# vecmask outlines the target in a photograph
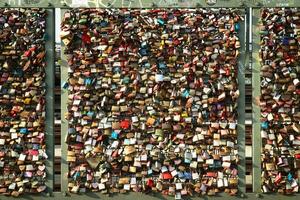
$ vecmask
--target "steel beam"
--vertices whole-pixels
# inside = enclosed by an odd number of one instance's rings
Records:
[[[66,139],[68,132],[68,122],[65,118],[65,114],[67,113],[68,97],[68,90],[67,90],[62,87],[61,90],[61,192],[64,193],[68,191],[68,171],[69,169],[67,159],[67,152],[68,146],[65,139]],[[68,82],[68,67],[66,55],[64,53],[65,47],[63,43],[61,41],[61,59],[60,63],[61,81],[61,86],[62,86]],[[62,18],[66,10],[63,9],[61,12],[61,18]]]
[[[252,124],[252,135],[253,159],[252,157],[253,165],[253,192],[257,193],[261,193],[261,148],[262,146],[260,130],[261,126],[260,119],[260,107],[259,103],[260,95],[260,64],[258,54],[259,56],[259,48],[260,48],[259,44],[260,40],[259,29],[258,22],[259,24],[260,9],[253,9],[252,18],[253,23],[252,26],[252,36],[253,40],[252,42],[253,46],[252,61]]]
[[[55,47],[54,45],[55,41],[54,32],[55,28],[54,15],[54,9],[47,9],[46,28],[46,41],[45,45],[46,51],[46,69],[45,67],[46,75],[45,81],[46,83],[46,117],[45,121],[46,143],[46,150],[48,157],[46,161],[47,180],[46,183],[47,187],[47,191],[50,195],[53,191],[54,183],[54,96],[55,68],[54,61],[55,51]]]
[[[237,138],[238,144],[238,152],[239,158],[238,173],[239,181],[238,188],[240,193],[243,194],[246,192],[246,188],[245,173],[246,169],[245,160],[245,109],[245,69],[247,64],[246,55],[247,30],[245,24],[247,19],[246,14],[246,9],[240,11],[244,13],[242,16],[244,16],[245,20],[240,22],[240,26],[239,37],[241,46],[239,50],[240,54],[238,62],[238,86],[240,94],[239,98],[238,99],[238,121],[237,130],[238,134]]]
[[[228,7],[292,7],[299,6],[299,0],[216,0],[216,3],[212,5],[208,4],[206,0],[4,0],[0,2],[0,7],[53,7],[57,8],[80,7],[100,7],[104,8],[113,7],[123,8],[127,7],[134,8],[143,8],[166,7]]]
[[[106,200],[131,200],[135,199],[146,200],[174,200],[174,196],[168,196],[159,194],[153,195],[155,194],[151,194],[145,195],[147,194],[133,192],[125,194],[116,194],[109,196],[105,194],[97,193],[92,193],[90,192],[83,195],[74,194],[66,195],[59,192],[55,192],[52,197],[44,196],[42,198],[60,200],[93,200],[97,199]],[[209,200],[224,200],[222,199],[231,200],[239,200],[243,199],[256,200],[260,199],[265,200],[299,200],[300,196],[299,194],[295,195],[290,195],[290,196],[278,194],[277,195],[273,194],[262,194],[258,195],[254,193],[246,193],[243,197],[237,196],[231,196],[225,193],[221,193],[216,196],[196,196],[184,198],[182,199],[196,200],[200,200],[204,199]],[[23,196],[16,198],[19,200],[38,199],[42,199],[41,196],[34,195],[28,196]]]

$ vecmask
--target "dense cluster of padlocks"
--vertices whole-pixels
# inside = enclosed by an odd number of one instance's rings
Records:
[[[67,145],[68,179],[69,192],[78,193],[89,191],[106,193],[125,193],[129,191],[144,192],[159,192],[179,199],[183,196],[197,194],[215,195],[221,191],[236,196],[238,183],[237,100],[239,96],[238,81],[238,62],[240,43],[238,35],[243,18],[238,10],[225,8],[211,9],[169,9],[165,8],[153,9],[68,9],[64,15],[60,34],[68,60],[68,79],[64,87],[68,92],[68,112],[65,117],[68,121]],[[45,46],[46,10],[36,8],[0,8],[0,194],[16,196],[25,193],[33,193],[46,191],[45,159],[47,159],[45,141]],[[261,164],[262,192],[276,192],[288,194],[299,192],[300,162],[300,69],[299,65],[300,19],[300,10],[296,8],[261,8],[259,61],[261,65],[261,96],[259,101],[261,110],[261,133],[262,145]]]
[[[87,189],[104,193],[134,191],[158,191],[164,194],[174,195],[178,198],[182,195],[191,195],[193,192],[212,195],[220,191],[225,191],[232,195],[236,195],[238,182],[237,173],[237,134],[236,129],[238,88],[237,79],[237,61],[240,44],[237,34],[240,28],[239,21],[243,19],[235,9],[146,9],[142,10],[132,9],[73,9],[65,13],[62,24],[61,38],[66,47],[65,53],[68,54],[69,76],[67,88],[69,92],[67,118],[69,122],[68,136],[69,188],[71,192],[83,192]]]
[[[267,8],[261,10],[261,25],[260,29],[261,41],[260,57],[261,67],[261,97],[260,101],[262,122],[261,127],[261,134],[263,146],[262,157],[262,188],[263,192],[275,192],[290,194],[299,190],[299,185],[298,181],[300,164],[300,126],[299,122],[300,118],[300,72],[299,59],[300,53],[299,49],[300,33],[300,10],[297,8]]]
[[[0,111],[0,194],[17,196],[23,193],[34,193],[43,191],[47,188],[44,183],[46,175],[45,170],[44,160],[47,159],[45,144],[45,85],[44,81],[45,77],[45,44],[44,42],[46,13],[44,9],[7,9],[0,8]]]

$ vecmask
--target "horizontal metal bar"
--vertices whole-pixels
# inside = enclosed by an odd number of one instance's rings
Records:
[[[115,7],[122,8],[120,7],[139,8],[167,7],[223,7],[287,7],[294,7],[299,6],[299,0],[243,0],[216,0],[216,3],[213,5],[209,5],[206,0],[8,0],[0,2],[0,8],[5,6],[10,7],[53,7],[57,8],[76,7],[97,7],[102,8]]]
[[[0,2],[0,6],[5,7],[48,7],[52,6],[59,7],[61,6],[60,0],[4,0]]]
[[[157,200],[161,199],[168,200],[174,200],[174,196],[169,196],[158,194],[148,194],[148,195],[141,193],[137,193],[133,192],[124,194],[114,194],[113,196],[109,196],[105,194],[97,193],[87,193],[83,195],[75,194],[66,195],[65,193],[54,192],[51,197],[46,195],[43,197],[40,195],[25,195],[17,198],[19,200],[38,199],[42,198],[62,200],[93,200],[97,199],[106,200],[130,200],[134,199],[151,200]],[[276,194],[278,195],[272,194],[260,194],[258,195],[254,193],[246,193],[243,197],[235,196],[231,196],[225,193],[221,193],[216,196],[194,196],[187,199],[194,200],[204,199],[219,200],[225,199],[227,200],[250,199],[255,199],[272,200],[276,199],[277,200],[299,200],[300,194],[290,195],[291,196]]]

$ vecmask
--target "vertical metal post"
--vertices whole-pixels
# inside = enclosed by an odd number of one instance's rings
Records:
[[[46,84],[46,116],[45,123],[46,141],[46,145],[48,158],[46,162],[47,178],[46,186],[48,187],[47,191],[50,195],[53,191],[54,185],[54,99],[55,65],[55,38],[54,29],[55,31],[54,9],[47,9],[46,28],[46,35],[47,35],[45,44],[46,54],[46,69],[45,67],[46,76],[45,80]]]
[[[67,192],[68,190],[68,172],[69,168],[67,160],[67,151],[68,147],[66,143],[65,139],[68,133],[68,122],[65,118],[65,113],[67,113],[68,93],[68,91],[62,88],[61,91],[61,192]],[[61,86],[63,86],[68,80],[68,66],[66,56],[64,53],[65,47],[63,43],[61,41],[61,61],[60,65],[61,79]],[[61,11],[61,18],[63,18],[64,14],[67,10],[63,9]]]
[[[253,41],[252,66],[252,94],[252,109],[253,107],[252,120],[253,124],[252,128],[253,162],[253,192],[257,193],[261,193],[261,150],[262,146],[260,130],[261,129],[260,116],[261,115],[259,102],[261,90],[260,92],[260,69],[259,54],[259,50],[260,46],[259,45],[260,41],[259,28],[258,24],[259,22],[260,10],[261,9],[257,8],[253,10],[252,18],[253,22],[252,27]]]
[[[238,135],[237,139],[238,143],[238,152],[239,158],[238,173],[239,181],[238,188],[240,193],[242,194],[246,192],[245,169],[245,114],[245,81],[246,53],[246,44],[247,40],[246,35],[246,30],[245,25],[247,17],[245,17],[244,21],[240,22],[240,26],[239,37],[241,46],[240,51],[240,55],[238,65],[238,86],[240,94],[239,98],[238,99],[238,123],[237,127]],[[242,10],[243,14],[247,10]]]

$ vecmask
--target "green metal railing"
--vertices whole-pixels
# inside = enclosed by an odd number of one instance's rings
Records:
[[[68,131],[68,122],[65,118],[65,113],[67,113],[68,95],[68,91],[63,89],[61,91],[61,191],[66,193],[68,190],[68,162],[66,161],[67,155],[67,147],[66,138]],[[63,43],[61,43],[61,63],[60,67],[61,75],[61,85],[65,84],[68,80],[68,66],[66,56],[64,53],[65,47]],[[65,11],[63,9],[61,13],[63,17],[63,15]]]
[[[239,34],[241,44],[239,62],[239,71],[238,76],[240,95],[238,102],[238,142],[240,163],[238,167],[239,175],[239,196],[230,196],[224,193],[210,197],[206,196],[201,198],[212,199],[237,199],[244,198],[253,199],[262,197],[264,200],[281,199],[300,199],[300,194],[289,196],[285,196],[278,194],[261,194],[261,147],[260,124],[260,109],[258,101],[260,94],[260,65],[258,57],[259,45],[260,40],[258,27],[260,7],[291,7],[300,6],[300,0],[277,1],[273,0],[265,0],[261,1],[251,0],[246,1],[234,0],[219,0],[211,7],[240,7],[247,17],[245,21],[241,23],[241,30]],[[47,63],[46,74],[46,136],[47,154],[49,157],[46,163],[47,175],[47,193],[43,193],[38,195],[23,195],[17,199],[36,199],[45,198],[82,200],[83,199],[119,199],[130,200],[134,198],[149,200],[154,199],[174,199],[174,196],[163,196],[160,194],[147,195],[139,193],[130,192],[129,194],[117,194],[110,198],[106,195],[99,193],[95,193],[89,192],[81,195],[68,193],[68,164],[66,160],[67,156],[67,145],[65,139],[68,131],[68,121],[64,118],[67,111],[68,91],[63,89],[61,91],[61,176],[61,192],[53,192],[54,188],[54,74],[55,36],[54,32],[55,28],[55,12],[54,8],[63,8],[61,13],[63,17],[63,13],[72,6],[91,7],[133,7],[137,8],[152,7],[209,7],[204,0],[172,0],[111,0],[80,0],[12,0],[0,1],[0,7],[43,7],[47,9],[47,25],[46,30],[48,37],[46,43],[47,55],[46,59]],[[252,161],[253,165],[252,178],[253,193],[246,193],[245,153],[245,72],[248,66],[252,67]],[[60,64],[61,78],[61,85],[67,82],[68,74],[68,65],[64,51],[65,47],[61,43],[61,60]],[[0,196],[0,199],[5,199],[9,197]],[[199,199],[199,197],[193,197],[190,199]]]
[[[45,128],[46,134],[46,145],[48,158],[46,164],[47,175],[47,179],[46,186],[50,189],[46,190],[50,193],[54,192],[53,191],[54,183],[54,128],[54,81],[55,83],[54,74],[54,68],[55,70],[54,62],[55,48],[54,44],[55,40],[55,32],[54,34],[55,26],[55,22],[54,9],[47,9],[46,30],[47,40],[45,45],[46,47],[46,80],[45,78],[46,86],[46,118],[45,122],[46,124]]]
[[[238,123],[237,127],[238,137],[237,135],[238,145],[238,153],[239,157],[238,174],[239,179],[238,188],[239,191],[243,196],[246,191],[246,182],[245,169],[246,171],[245,162],[245,134],[246,136],[245,129],[245,69],[248,64],[246,58],[246,48],[247,38],[246,29],[245,29],[247,21],[246,14],[247,9],[244,9],[240,11],[244,13],[243,15],[245,19],[244,21],[240,22],[240,28],[239,37],[241,46],[239,50],[240,52],[239,60],[238,65],[238,85],[240,93],[240,95],[238,99],[238,119],[237,123]]]
[[[13,7],[53,7],[57,8],[78,7],[99,7],[103,8],[108,7],[131,7],[135,8],[158,7],[294,7],[299,6],[299,0],[216,0],[216,3],[212,5],[207,4],[206,0],[1,0],[0,7],[8,6]]]
[[[260,9],[253,9],[252,19],[253,23],[252,28],[253,46],[252,61],[252,84],[253,82],[252,89],[252,135],[253,159],[252,157],[253,165],[253,181],[253,192],[258,193],[262,192],[261,191],[261,146],[260,123],[260,107],[259,103],[260,91],[260,65],[258,55],[260,38],[258,25],[260,13]]]

